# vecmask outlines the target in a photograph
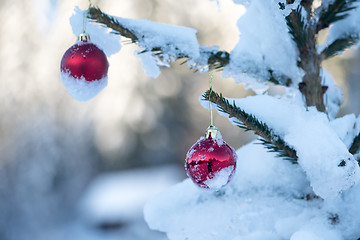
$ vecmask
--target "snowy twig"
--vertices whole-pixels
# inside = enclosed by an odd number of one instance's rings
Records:
[[[352,154],[354,154],[359,150],[360,146],[360,132],[354,139],[350,148],[349,147],[349,152]]]
[[[245,112],[245,111],[238,107],[234,104],[230,104],[229,101],[217,93],[212,91],[210,97],[209,95],[210,91],[207,91],[203,96],[205,100],[209,100],[214,103],[218,106],[220,111],[229,114],[230,118],[234,117],[240,121],[235,122],[239,127],[244,129],[247,131],[252,130],[258,135],[263,138],[261,141],[271,152],[277,152],[279,157],[282,157],[296,164],[298,158],[295,150],[288,146],[282,138],[274,133],[268,126],[267,124],[260,121],[254,116]]]
[[[355,35],[349,35],[349,36],[342,38],[338,39],[334,41],[324,49],[321,53],[321,60],[324,60],[336,55],[340,54],[346,49],[350,47],[359,41],[359,36]]]
[[[356,7],[351,5],[358,0],[335,0],[333,3],[329,4],[327,8],[322,10],[316,27],[316,32],[318,32],[323,29],[327,28],[330,24],[343,19],[347,17],[348,13],[347,12],[356,8]]]
[[[187,54],[181,49],[177,49],[178,45],[173,47],[178,50],[177,55],[171,55],[171,60],[183,60],[183,63],[190,62],[189,67],[199,67],[199,69],[204,69],[204,64],[210,70],[221,70],[230,63],[230,53],[226,51],[222,51],[216,50],[212,47],[200,47],[199,51],[201,55],[195,59]],[[111,29],[113,34],[117,34],[130,39],[132,43],[139,43],[142,39],[147,37],[147,32],[142,32],[138,29],[134,29],[121,23],[116,17],[113,17],[103,12],[97,7],[90,7],[88,13],[88,18],[107,27]],[[275,84],[288,86],[291,85],[292,81],[288,76],[278,74],[275,76],[273,69],[268,69],[270,76],[269,81]],[[164,46],[159,43],[159,46],[153,46],[150,48],[142,46],[141,47],[145,48],[139,53],[150,52],[157,57],[161,57],[164,53],[169,54],[163,47],[171,48],[168,46]]]
[[[296,10],[292,10],[292,12],[285,18],[289,29],[289,33],[291,34],[292,38],[297,45],[298,48],[300,52],[300,55],[302,55],[306,52],[309,47],[307,42],[308,38],[307,33],[307,26],[301,12],[302,7],[301,9],[300,5]]]
[[[144,36],[144,33],[136,32],[136,31],[123,26],[119,21],[103,12],[97,7],[89,7],[88,18],[89,18],[113,30],[112,33],[117,34],[130,39],[134,43],[139,41],[139,36]],[[207,62],[209,69],[218,69],[222,68],[228,64],[230,59],[230,54],[225,51],[214,51],[216,52],[211,51],[207,52],[203,51],[202,54],[209,56]],[[144,51],[150,51],[154,54],[160,55],[163,50],[161,45],[157,47]],[[186,59],[187,62],[192,57],[182,54],[177,55],[173,57],[177,60],[182,59]],[[194,61],[196,60],[192,59]]]

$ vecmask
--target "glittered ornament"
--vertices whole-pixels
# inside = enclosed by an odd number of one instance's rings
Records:
[[[97,95],[103,88],[107,86],[107,75],[109,64],[103,51],[94,44],[90,42],[90,36],[85,33],[81,33],[78,41],[66,51],[61,61],[61,77],[62,81],[70,95],[72,95],[76,100],[85,101],[90,99]]]
[[[210,126],[207,131],[206,136],[199,139],[189,150],[186,156],[185,168],[188,175],[197,186],[204,188],[215,189],[219,189],[225,186],[231,179],[235,171],[237,156],[235,150],[224,141],[218,131],[214,126]]]

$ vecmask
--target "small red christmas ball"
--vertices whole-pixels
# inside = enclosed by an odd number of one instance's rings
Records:
[[[107,60],[106,56],[103,51],[94,44],[90,42],[89,43],[86,38],[81,41],[79,41],[68,49],[65,53],[61,61],[61,71],[70,75],[74,78],[78,79],[83,78],[87,81],[99,80],[107,76],[109,64]]]
[[[202,188],[219,189],[227,184],[235,172],[237,156],[235,150],[231,147],[220,137],[211,138],[211,133],[209,136],[200,138],[189,150],[186,156],[185,167],[187,174],[195,184]]]

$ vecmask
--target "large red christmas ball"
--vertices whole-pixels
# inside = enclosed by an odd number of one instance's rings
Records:
[[[186,156],[185,169],[186,167],[187,174],[195,184],[203,188],[219,189],[227,184],[230,180],[235,171],[237,156],[235,150],[231,147],[221,138],[212,138],[211,135],[208,137],[203,137],[199,140],[191,147]]]
[[[107,60],[106,56],[103,51],[94,44],[90,42],[86,41],[79,41],[69,48],[65,53],[61,61],[61,71],[67,73],[73,77],[77,79],[83,78],[87,81],[99,80],[107,76],[109,64]]]

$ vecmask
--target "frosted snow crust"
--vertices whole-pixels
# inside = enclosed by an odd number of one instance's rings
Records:
[[[86,81],[84,77],[79,78],[75,78],[72,76],[67,72],[62,72],[61,70],[61,79],[63,84],[66,88],[68,92],[71,96],[77,100],[82,101],[86,101],[91,99],[94,97],[106,87],[108,83],[108,78],[107,76],[101,79],[92,81]]]

